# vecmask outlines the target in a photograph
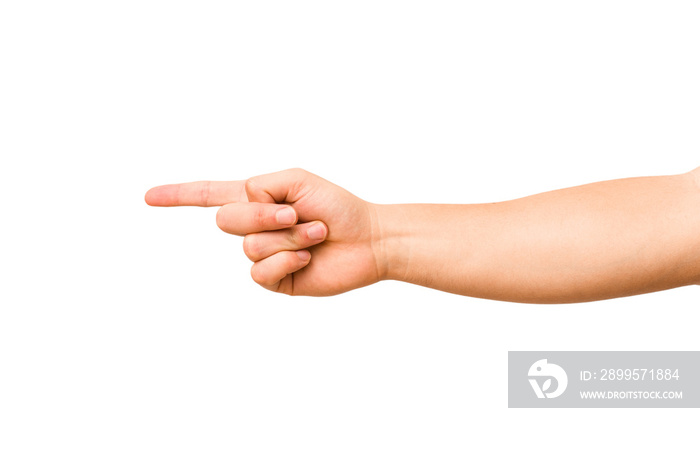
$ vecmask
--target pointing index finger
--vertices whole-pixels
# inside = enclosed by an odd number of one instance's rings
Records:
[[[200,181],[194,182],[165,185],[152,188],[145,194],[145,202],[152,206],[197,206],[206,207],[217,206],[237,202],[244,202],[248,200],[245,192],[244,181]]]

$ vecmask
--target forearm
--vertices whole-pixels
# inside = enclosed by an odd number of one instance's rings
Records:
[[[376,244],[382,277],[404,281],[464,295],[509,301],[550,303],[588,301],[649,292],[696,283],[700,280],[700,190],[691,174],[622,179],[564,189],[499,203],[466,205],[376,205],[378,240]]]

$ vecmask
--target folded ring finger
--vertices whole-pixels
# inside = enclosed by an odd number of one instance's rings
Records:
[[[244,252],[251,261],[256,262],[282,251],[294,251],[308,248],[325,240],[328,232],[327,226],[323,222],[315,221],[298,225],[283,230],[269,231],[249,234],[245,236],[243,243]]]

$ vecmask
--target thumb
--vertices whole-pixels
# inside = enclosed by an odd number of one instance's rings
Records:
[[[292,204],[297,201],[306,193],[310,190],[314,177],[308,172],[302,169],[295,168],[263,175],[261,175],[250,178],[245,182],[245,191],[250,202],[271,203],[285,203]]]

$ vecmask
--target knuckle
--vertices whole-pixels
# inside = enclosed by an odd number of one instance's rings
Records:
[[[262,267],[261,267],[256,262],[251,269],[251,278],[258,284],[262,286],[268,287],[274,285],[275,283],[270,274],[266,273],[265,272]]]
[[[298,178],[302,178],[308,175],[310,173],[302,168],[296,167],[295,168],[291,168],[287,170],[289,174],[293,176]]]
[[[287,240],[288,240],[290,247],[294,248],[297,247],[302,247],[303,240],[302,236],[297,228],[293,228],[289,231]]]
[[[245,254],[249,259],[254,260],[260,256],[260,246],[258,241],[254,234],[249,234],[244,237],[243,242],[243,249]]]
[[[225,230],[225,214],[224,207],[220,207],[222,208],[219,208],[216,214],[216,223],[219,228],[223,230]]]
[[[258,208],[254,210],[253,217],[253,224],[257,227],[264,227],[266,223],[267,215],[267,209],[263,208]]]
[[[264,285],[265,276],[264,275],[257,264],[253,264],[251,268],[250,273],[251,277],[256,284]]]
[[[245,180],[244,186],[246,193],[250,193],[254,191],[256,184],[253,178],[249,178]]]
[[[200,192],[200,204],[205,206],[209,206],[209,201],[211,189],[211,181],[207,181],[202,184],[202,186]]]

